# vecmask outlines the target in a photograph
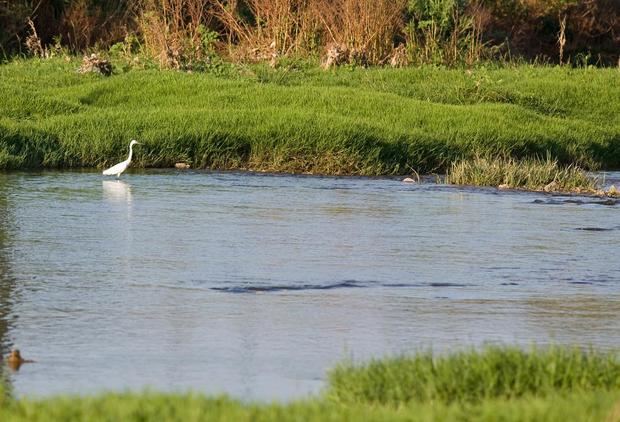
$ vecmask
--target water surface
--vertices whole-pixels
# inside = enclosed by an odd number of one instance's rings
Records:
[[[151,389],[228,394],[250,400],[287,400],[321,390],[327,370],[344,358],[365,359],[432,348],[439,352],[491,343],[528,345],[553,343],[587,345],[605,349],[620,347],[620,205],[587,199],[481,189],[462,189],[433,185],[407,185],[392,179],[304,177],[254,174],[152,171],[125,174],[119,182],[88,171],[0,174],[0,346],[3,353],[18,346],[25,356],[38,361],[8,375],[17,395],[41,395]],[[618,173],[606,175],[607,184],[618,179]]]

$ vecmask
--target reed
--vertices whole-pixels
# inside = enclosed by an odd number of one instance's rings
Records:
[[[560,166],[557,160],[549,157],[545,159],[538,159],[490,158],[477,156],[473,159],[453,162],[446,175],[446,182],[451,184],[477,186],[500,186],[504,188],[519,189],[573,192],[597,192],[599,188],[599,182],[576,165]]]
[[[406,0],[314,0],[314,11],[324,25],[327,39],[325,43],[327,46],[334,45],[338,46],[346,56],[341,62],[365,65],[386,63],[393,54],[398,36],[402,34]]]
[[[378,1],[362,0],[249,0],[245,4],[247,11],[234,1],[215,0],[216,14],[224,26],[233,54],[250,61],[273,61],[278,57],[294,55],[315,55],[336,44],[344,53],[343,63],[371,64],[384,64],[393,52],[396,37],[401,32],[405,0],[382,0]]]
[[[208,22],[205,21],[209,0],[142,0],[138,19],[143,39],[143,50],[149,56],[155,58],[162,68],[184,69],[191,70],[209,61],[214,55],[213,45],[216,35],[208,30]]]
[[[320,34],[319,21],[312,15],[310,5],[313,0],[249,0],[241,4],[235,1],[214,0],[214,14],[223,26],[228,42],[229,53],[235,59],[245,61],[268,61],[274,65],[279,57],[294,55],[310,54],[317,50]]]

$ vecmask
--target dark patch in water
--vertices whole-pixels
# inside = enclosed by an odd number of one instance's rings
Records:
[[[432,287],[465,287],[469,286],[467,284],[449,283],[450,282],[445,283],[441,282],[436,282],[438,283],[429,283],[428,285]]]
[[[453,283],[445,282],[433,282],[429,283],[391,283],[381,284],[382,287],[410,288],[411,287],[432,287],[436,288],[445,287],[467,287],[472,285],[466,284]]]
[[[587,281],[571,281],[568,283],[575,285],[591,285],[594,283]]]
[[[500,284],[503,286],[518,286],[519,284],[515,282],[505,282]]]
[[[553,199],[545,200],[537,199],[532,202],[535,204],[560,205],[568,204],[579,205],[594,205],[615,206],[619,204],[619,200],[608,198],[609,199],[593,200],[569,199],[563,200]]]
[[[429,287],[437,288],[446,287],[466,287],[472,285],[455,283],[444,282],[432,283],[384,283],[367,281],[365,282],[354,280],[346,280],[341,282],[329,284],[302,284],[280,285],[248,285],[224,287],[213,287],[209,289],[227,293],[266,293],[288,291],[326,290],[346,288],[385,287],[396,288]]]
[[[421,286],[419,284],[405,283],[389,283],[385,284],[382,284],[383,287],[393,287],[397,288],[402,287],[417,287]]]
[[[583,231],[589,231],[598,232],[611,231],[615,229],[616,228],[610,228],[592,227],[580,227],[582,228],[577,228],[574,230]]]
[[[605,284],[611,281],[613,281],[613,278],[594,278],[586,281],[580,281],[572,282],[572,284],[583,284],[590,285],[601,284]]]
[[[291,291],[320,290],[327,290],[345,288],[355,288],[368,287],[363,283],[353,280],[349,280],[338,283],[324,285],[314,284],[290,285],[270,285],[248,286],[215,287],[211,288],[212,290],[230,293],[259,293],[268,292]]]

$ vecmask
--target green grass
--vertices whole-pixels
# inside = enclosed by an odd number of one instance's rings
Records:
[[[136,166],[170,166],[181,160],[190,162],[194,167],[369,175],[443,172],[456,160],[473,158],[477,155],[518,157],[548,156],[562,163],[610,169],[620,169],[620,72],[615,69],[577,69],[527,66],[465,70],[430,67],[399,69],[372,68],[340,69],[326,72],[312,66],[293,63],[275,70],[262,66],[239,68],[230,67],[218,74],[147,70],[120,71],[111,77],[76,73],[79,61],[29,59],[0,64],[0,170],[48,167],[103,167],[125,158],[128,141],[135,138],[145,143],[135,152]]]
[[[491,399],[502,399],[509,400],[530,395],[540,397],[561,394],[599,390],[620,391],[620,362],[616,353],[603,353],[592,351],[584,351],[578,348],[562,348],[556,347],[526,351],[518,348],[488,347],[482,351],[467,351],[444,356],[434,356],[430,353],[424,353],[413,356],[373,361],[361,366],[356,366],[350,363],[341,364],[330,373],[328,396],[341,403],[367,403],[396,405],[413,401],[422,402],[446,402],[476,403]]]
[[[145,393],[103,394],[93,397],[58,397],[36,400],[11,398],[10,394],[0,394],[0,418],[3,422],[16,421],[170,421],[267,421],[290,420],[297,421],[386,420],[421,421],[620,421],[620,363],[616,354],[557,347],[525,351],[511,347],[488,347],[482,350],[435,356],[425,353],[412,356],[374,361],[359,366],[344,362],[330,373],[327,390],[320,396],[285,404],[244,403],[224,397],[212,398],[196,394],[173,394]]]
[[[477,186],[500,186],[504,188],[569,192],[592,193],[600,192],[598,180],[578,167],[570,165],[561,167],[556,160],[546,159],[527,159],[518,161],[510,158],[491,158],[477,157],[471,160],[466,160],[453,163],[446,174],[446,182],[451,184]]]
[[[23,400],[0,406],[0,419],[4,422],[93,421],[257,421],[456,421],[559,421],[586,421],[617,422],[620,415],[620,394],[607,391],[593,391],[593,392],[556,395],[545,398],[531,397],[509,400],[490,400],[480,404],[461,405],[441,403],[410,403],[397,407],[362,405],[346,405],[317,400],[302,401],[289,404],[245,404],[225,398],[209,398],[192,394],[107,394],[89,398],[63,397],[35,401]]]
[[[585,351],[575,348],[558,348],[523,350],[510,347],[490,347],[479,351],[455,353],[444,356],[425,354],[375,361],[360,366],[344,363],[330,372],[327,390],[320,396],[285,404],[244,403],[224,397],[211,398],[196,394],[176,394],[142,393],[104,394],[93,397],[58,397],[38,400],[22,399],[16,400],[7,395],[0,395],[0,418],[3,422],[18,421],[203,421],[267,421],[292,420],[301,421],[382,420],[425,421],[620,421],[620,364],[616,354]]]

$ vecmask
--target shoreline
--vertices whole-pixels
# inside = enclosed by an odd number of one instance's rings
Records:
[[[51,168],[8,170],[0,170],[0,175],[39,175],[63,173],[93,174],[101,177],[101,181],[117,181],[127,182],[132,174],[141,175],[151,172],[155,174],[179,173],[200,174],[208,175],[213,173],[246,175],[272,177],[291,177],[330,178],[334,179],[343,178],[375,180],[386,180],[399,183],[403,186],[429,185],[448,189],[472,191],[478,190],[489,191],[497,193],[536,194],[549,197],[587,198],[594,199],[608,199],[616,202],[607,205],[615,205],[620,202],[620,194],[609,193],[609,188],[616,185],[602,186],[598,192],[584,191],[545,191],[541,189],[530,189],[518,187],[506,187],[498,186],[450,184],[445,182],[446,174],[425,174],[419,175],[420,181],[409,182],[404,176],[384,175],[342,175],[260,171],[244,169],[232,169],[228,170],[212,169],[180,169],[172,167],[142,168],[134,168],[129,170],[119,179],[113,177],[101,175],[101,169],[84,167],[85,168],[65,168],[55,169]],[[620,175],[620,171],[616,172]]]

